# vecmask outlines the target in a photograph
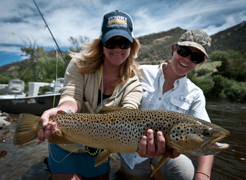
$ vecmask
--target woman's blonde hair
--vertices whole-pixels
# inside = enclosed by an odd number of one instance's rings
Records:
[[[92,42],[83,44],[82,49],[82,51],[78,53],[72,53],[70,56],[75,59],[77,59],[80,63],[79,68],[79,72],[83,74],[83,75],[86,74],[91,73],[95,71],[99,68],[100,68],[103,63],[104,59],[103,50],[103,45],[102,41],[100,36],[100,38],[92,40]],[[139,71],[137,69],[138,64],[133,59],[137,58],[137,54],[139,50],[140,46],[138,40],[133,37],[133,42],[131,45],[131,49],[130,54],[127,60],[123,63],[121,68],[120,69],[120,80],[115,85],[120,87],[126,83],[129,78],[135,75],[139,75]]]

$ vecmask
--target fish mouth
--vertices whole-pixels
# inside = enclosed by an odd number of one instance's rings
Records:
[[[211,153],[213,152],[217,152],[218,150],[218,152],[226,149],[229,148],[229,144],[223,143],[219,143],[219,141],[230,135],[229,131],[228,133],[224,135],[214,139],[210,140],[204,142],[201,147],[202,149],[207,151]]]

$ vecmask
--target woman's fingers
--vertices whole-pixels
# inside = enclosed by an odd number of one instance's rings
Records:
[[[40,119],[40,121],[43,125],[43,129],[39,131],[38,135],[38,139],[41,141],[45,141],[44,140],[49,138],[49,136],[55,132],[60,132],[57,128],[57,123],[50,121],[49,122],[50,117],[58,115],[57,114],[58,109],[56,108],[51,108],[53,109],[46,110],[42,115]]]
[[[165,139],[165,138],[162,131],[158,131],[157,134],[157,150],[155,156],[155,158],[157,158],[163,154],[164,154],[166,150]]]
[[[45,140],[44,135],[44,130],[42,129],[40,129],[38,133],[38,138],[40,141],[44,141]]]
[[[155,148],[154,137],[154,133],[152,129],[148,129],[147,132],[147,157],[151,158],[155,156]]]
[[[146,157],[147,153],[147,136],[143,136],[140,142],[140,143],[138,151],[139,156],[144,157]]]

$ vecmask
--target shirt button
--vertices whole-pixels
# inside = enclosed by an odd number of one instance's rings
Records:
[[[158,99],[161,100],[161,98]]]

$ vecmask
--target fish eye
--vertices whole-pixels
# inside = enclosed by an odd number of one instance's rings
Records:
[[[203,131],[203,135],[206,136],[211,136],[212,134],[212,128],[210,129],[204,129]]]

